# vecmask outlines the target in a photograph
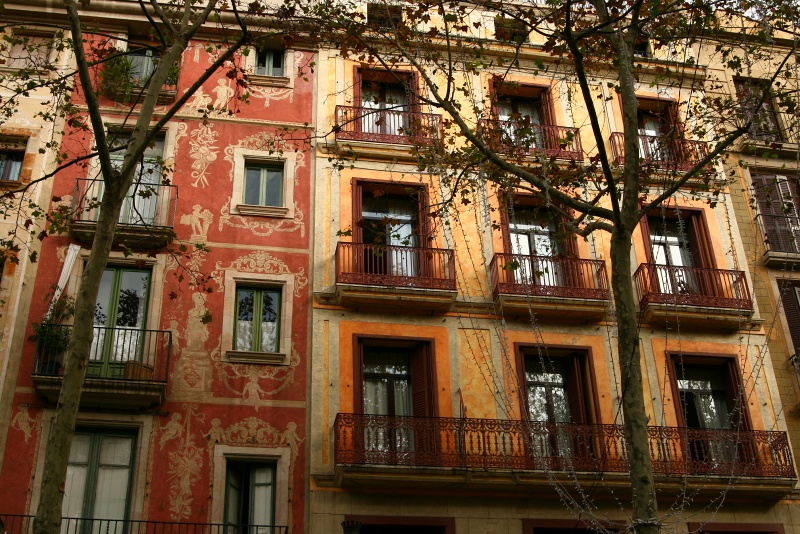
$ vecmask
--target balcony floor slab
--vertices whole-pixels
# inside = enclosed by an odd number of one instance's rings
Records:
[[[336,283],[335,302],[342,306],[360,309],[378,309],[382,311],[401,311],[405,313],[431,314],[447,312],[452,306],[458,293],[454,290],[445,290],[421,288],[413,288],[393,286],[382,286],[350,284]],[[402,305],[402,310],[397,308]]]

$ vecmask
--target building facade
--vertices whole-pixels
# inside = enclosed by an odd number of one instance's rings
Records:
[[[284,127],[303,131],[312,121],[313,74],[303,67],[313,63],[315,52],[286,47],[280,42],[262,41],[233,58],[249,76],[249,103],[241,102],[230,64],[216,72],[159,133],[137,166],[137,177],[123,205],[114,247],[102,277],[94,318],[94,335],[69,464],[63,511],[65,530],[130,532],[176,527],[248,532],[303,532],[305,528],[306,409],[312,156],[297,142],[280,137]],[[98,201],[104,193],[96,157],[61,170],[52,182],[52,208],[71,213],[67,231],[42,241],[38,274],[30,283],[30,307],[13,318],[25,327],[17,344],[18,372],[10,386],[10,422],[0,477],[2,519],[8,531],[24,531],[37,507],[42,477],[42,461],[62,381],[63,355],[71,330],[70,300],[77,290],[97,225]],[[99,27],[86,44],[126,53],[97,69],[97,86],[106,132],[113,146],[125,146],[140,108],[136,104],[158,59],[149,23],[136,3],[98,2],[82,14]],[[223,39],[218,26],[212,23],[191,42],[160,93],[155,120],[217,59]],[[73,157],[91,155],[94,134],[67,125],[60,151]],[[26,6],[6,6],[5,13],[23,23],[40,19]],[[64,24],[63,14],[51,11],[47,24]],[[52,309],[51,293],[55,284],[64,292]],[[75,90],[72,102],[86,110],[81,91]]]

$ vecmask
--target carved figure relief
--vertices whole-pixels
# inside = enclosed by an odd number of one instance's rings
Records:
[[[186,104],[183,109],[187,112],[191,112],[198,114],[209,111],[209,106],[212,102],[212,97],[203,91],[202,87],[197,89],[194,95]]]
[[[231,262],[229,266],[223,267],[221,262],[217,262],[215,268],[209,276],[218,283],[218,292],[224,291],[224,280],[225,276],[224,271],[232,269],[238,272],[251,273],[278,274],[294,274],[294,296],[299,297],[301,296],[300,290],[308,285],[308,280],[304,273],[304,268],[300,268],[296,273],[292,273],[286,263],[265,251],[259,250],[241,257]]]
[[[270,366],[243,364],[234,364],[220,361],[217,357],[214,365],[220,381],[224,384],[228,391],[237,396],[241,396],[245,404],[253,406],[257,412],[264,404],[266,397],[277,394],[285,389],[294,382],[296,370],[302,359],[292,343],[289,366]],[[242,379],[246,379],[245,385],[238,387],[233,383]],[[261,383],[266,382],[266,386]]]
[[[305,237],[306,230],[304,220],[304,214],[296,202],[295,205],[295,217],[291,219],[254,220],[253,218],[230,214],[231,196],[228,200],[223,206],[220,212],[218,228],[221,232],[225,225],[235,228],[240,228],[248,230],[258,236],[268,236],[276,232],[292,232],[299,229],[301,237]]]
[[[208,185],[206,174],[207,169],[217,158],[217,148],[214,144],[219,136],[218,132],[213,131],[213,124],[203,124],[190,133],[190,157],[193,161],[191,165],[193,170],[191,175],[194,180],[191,185],[195,187],[199,186],[203,188]]]
[[[213,103],[213,108],[218,112],[227,111],[229,104],[235,93],[235,90],[230,85],[230,80],[225,78],[220,78],[217,82],[217,86],[212,89],[212,91],[216,96],[216,97]]]
[[[180,223],[186,225],[191,225],[192,231],[191,240],[194,241],[206,242],[208,230],[213,220],[213,214],[208,209],[204,209],[201,205],[197,204],[193,206],[193,212],[181,215]]]

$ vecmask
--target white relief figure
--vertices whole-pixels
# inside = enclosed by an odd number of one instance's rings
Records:
[[[259,377],[257,373],[252,373],[248,377],[248,383],[243,387],[242,395],[245,402],[253,405],[257,412],[262,403],[262,394],[267,394],[261,387],[259,383]]]
[[[192,240],[205,240],[209,228],[213,220],[213,215],[211,211],[202,207],[203,206],[197,204],[193,206],[193,212],[181,215],[181,224],[191,225],[192,229]]]
[[[218,85],[211,91],[216,94],[216,99],[214,101],[213,106],[217,111],[228,110],[228,105],[235,93],[234,89],[230,87],[230,82],[223,79],[218,79]]]
[[[192,298],[195,306],[189,310],[186,331],[186,351],[203,351],[209,336],[208,328],[205,321],[207,314],[207,309],[205,305],[205,296],[200,291],[192,294]]]
[[[19,430],[23,432],[25,442],[28,443],[36,423],[35,419],[31,418],[27,407],[21,405],[11,422],[11,427]]]
[[[292,453],[292,458],[296,457],[299,449],[298,444],[304,441],[296,432],[297,426],[295,422],[287,422],[287,428],[280,436],[279,445],[288,445]]]
[[[203,91],[201,86],[195,93],[193,97],[188,101],[184,108],[185,110],[199,114],[201,114],[205,111],[209,111],[209,106],[212,102],[212,97]]]
[[[181,436],[183,431],[182,415],[176,412],[171,415],[171,418],[164,427],[161,428],[162,434],[160,441],[160,449],[162,450],[167,442]]]
[[[192,187],[198,187],[198,183],[203,188],[208,184],[206,173],[208,166],[217,159],[217,147],[213,144],[218,139],[219,134],[213,130],[212,123],[202,125],[198,128],[192,131],[190,135],[190,158],[193,160],[191,166],[193,170],[191,175],[194,180]]]

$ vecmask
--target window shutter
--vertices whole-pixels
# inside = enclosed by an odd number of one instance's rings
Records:
[[[726,375],[726,402],[728,407],[731,425],[733,429],[747,430],[751,427],[749,419],[749,413],[747,409],[746,398],[744,394],[739,369],[735,358],[730,358],[724,368]]]
[[[781,283],[782,302],[784,311],[790,331],[790,335],[794,348],[795,353],[800,352],[800,305],[798,302],[800,299],[800,295],[798,295],[798,288],[786,282]]]
[[[799,252],[800,248],[796,245],[800,239],[800,232],[793,232],[791,222],[798,222],[794,201],[797,199],[796,188],[785,176],[779,176],[760,174],[752,174],[751,177],[755,191],[759,211],[767,240],[772,250],[787,252]]]
[[[433,383],[431,374],[430,349],[427,344],[421,344],[414,352],[410,359],[411,388],[412,392],[412,414],[416,417],[434,417],[434,407],[432,385]]]
[[[556,125],[554,105],[551,91],[548,89],[542,89],[540,94],[541,114],[542,112],[541,120],[541,124],[546,125]]]
[[[527,402],[527,388],[525,370],[525,353],[520,347],[516,347],[515,351],[516,357],[516,364],[515,368],[517,375],[517,383],[520,402],[520,418],[526,421],[530,419],[530,413]],[[510,252],[510,248],[506,249]]]
[[[363,243],[363,210],[362,205],[363,191],[363,187],[361,183],[355,180],[352,188],[353,192],[352,205],[353,203],[352,224],[352,239],[354,243]]]
[[[703,245],[703,222],[701,213],[696,212],[684,219],[685,223],[684,229],[692,256],[694,267],[707,268],[713,267],[709,259],[712,251],[706,251]]]
[[[571,423],[584,424],[587,422],[583,388],[582,384],[581,361],[581,355],[576,353],[569,356],[565,366],[566,370],[566,388],[571,419]]]
[[[686,427],[686,421],[685,406],[683,405],[682,398],[679,391],[677,382],[678,380],[677,366],[675,360],[677,358],[682,358],[682,355],[670,355],[668,354],[666,359],[667,369],[671,378],[670,383],[672,394],[672,400],[675,411],[677,426],[684,428]]]

